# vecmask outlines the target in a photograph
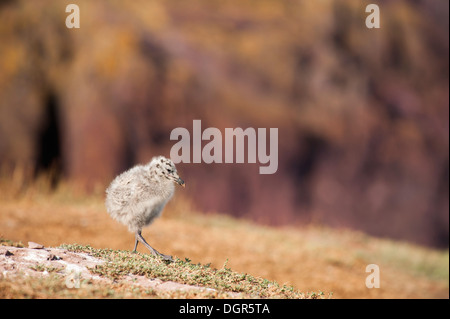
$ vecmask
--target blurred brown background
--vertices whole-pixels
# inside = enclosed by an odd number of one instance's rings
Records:
[[[191,131],[193,119],[202,119],[202,127],[255,127],[279,127],[279,169],[275,175],[259,175],[257,164],[178,164],[178,170],[187,183],[185,193],[199,209],[241,216],[268,224],[313,223],[358,229],[373,235],[405,240],[436,247],[448,247],[449,233],[449,80],[449,4],[447,0],[413,1],[274,1],[265,0],[225,1],[196,0],[184,1],[0,1],[0,174],[7,175],[20,168],[30,180],[44,172],[51,172],[55,186],[63,179],[82,185],[89,191],[105,188],[116,174],[139,162],[148,162],[153,155],[168,155],[173,143],[169,138],[172,128],[184,127]],[[67,29],[65,8],[68,3],[78,3],[81,13],[81,29]],[[381,13],[381,29],[367,29],[365,8],[368,3],[378,3]]]

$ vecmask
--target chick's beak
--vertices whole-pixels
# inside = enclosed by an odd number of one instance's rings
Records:
[[[180,186],[185,187],[185,183],[182,179],[178,177],[178,179],[176,181]]]

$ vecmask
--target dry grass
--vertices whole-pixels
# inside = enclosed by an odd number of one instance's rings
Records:
[[[199,297],[216,298],[288,298],[292,299],[325,297],[323,292],[302,293],[291,286],[281,285],[275,282],[245,274],[235,272],[228,268],[227,260],[221,269],[215,269],[209,264],[203,265],[199,263],[195,264],[188,259],[182,260],[177,258],[172,262],[166,262],[149,254],[134,253],[129,251],[108,249],[95,249],[90,246],[72,245],[62,245],[62,248],[72,251],[86,253],[106,261],[106,263],[92,268],[91,272],[113,280],[120,280],[129,274],[159,279],[167,283],[167,281],[213,289],[213,291],[204,290],[199,293]],[[166,291],[167,295],[172,298],[178,298],[181,291]]]
[[[31,299],[60,298],[93,298],[91,297],[102,298],[157,298],[158,296],[154,291],[136,287],[130,288],[121,284],[114,284],[108,285],[99,283],[83,282],[82,285],[83,289],[68,289],[63,278],[55,274],[43,277],[26,277],[14,280],[4,279],[0,280],[0,299],[11,298],[16,299],[20,298]]]
[[[358,232],[332,229],[314,226],[274,228],[257,225],[249,222],[213,214],[204,215],[195,212],[181,195],[177,193],[160,219],[142,233],[150,244],[162,252],[176,256],[181,260],[189,259],[194,264],[210,264],[211,268],[222,269],[225,262],[228,267],[239,273],[289,286],[306,294],[313,292],[333,293],[333,298],[449,298],[448,281],[449,264],[448,251],[439,251],[384,239],[376,239]],[[55,192],[50,192],[44,181],[37,181],[33,187],[20,187],[2,179],[0,183],[0,236],[15,241],[33,241],[49,246],[58,246],[64,243],[75,243],[100,248],[127,250],[133,249],[134,237],[123,226],[110,219],[104,208],[102,192],[88,196],[68,185],[62,184]],[[379,265],[381,276],[381,289],[367,289],[365,284],[366,275],[365,266],[373,263]],[[101,292],[96,296],[102,296],[103,292],[115,287],[91,287]],[[134,297],[118,291],[113,297]],[[0,291],[12,284],[1,280]],[[33,282],[25,282],[20,285],[26,290]],[[35,296],[24,291],[23,295],[42,298],[46,294]],[[138,251],[147,253],[141,246]],[[59,284],[55,283],[55,290]]]

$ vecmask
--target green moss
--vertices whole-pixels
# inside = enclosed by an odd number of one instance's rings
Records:
[[[311,293],[307,294],[296,290],[292,287],[283,285],[282,287],[277,283],[269,280],[235,272],[227,267],[227,260],[221,269],[215,269],[210,267],[210,265],[194,264],[187,258],[184,260],[177,258],[172,262],[167,262],[151,255],[143,254],[129,251],[105,249],[96,249],[90,246],[85,246],[74,244],[70,245],[62,245],[61,248],[76,252],[83,252],[106,261],[107,262],[89,269],[94,273],[114,280],[129,274],[140,275],[150,278],[157,278],[163,281],[169,281],[215,289],[219,294],[236,293],[240,293],[239,297],[246,298],[311,298],[324,297],[324,293]]]

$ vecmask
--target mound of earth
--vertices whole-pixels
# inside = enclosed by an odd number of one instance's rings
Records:
[[[61,248],[43,247],[45,246],[32,242],[28,242],[28,247],[6,246],[0,246],[0,281],[15,281],[20,282],[25,278],[44,278],[51,275],[55,275],[63,279],[67,288],[74,289],[82,287],[84,281],[93,284],[123,286],[129,286],[130,289],[137,287],[153,291],[157,295],[174,292],[188,292],[196,289],[199,293],[207,292],[214,293],[214,289],[178,283],[170,281],[165,281],[155,278],[148,278],[144,276],[130,274],[122,277],[118,280],[114,280],[91,273],[90,269],[107,262],[86,253],[74,252]]]

